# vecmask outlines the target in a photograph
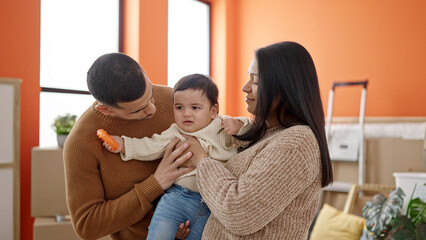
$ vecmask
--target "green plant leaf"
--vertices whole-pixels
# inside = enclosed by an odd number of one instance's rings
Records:
[[[416,226],[419,222],[421,222],[426,223],[426,203],[421,200],[420,198],[415,198],[417,199],[412,199],[409,204],[408,214],[408,218],[412,219],[412,220]]]
[[[421,239],[422,240],[426,239],[426,223],[424,222],[422,222],[417,225],[417,229],[416,233],[417,235],[417,239]]]
[[[405,216],[401,215],[394,219],[392,223],[393,227],[388,236],[387,239],[404,240],[422,240],[426,239],[426,224],[422,222],[416,226],[411,220]]]
[[[403,198],[405,195],[403,191],[399,188],[390,193],[390,194],[387,200],[382,194],[377,194],[373,197],[372,201],[367,202],[363,209],[363,216],[366,220],[366,226],[368,231],[373,232],[375,236],[381,237],[385,237],[391,228],[391,221],[400,214],[401,209],[403,204]]]
[[[77,116],[75,115],[67,114],[65,115],[61,115],[56,118],[55,119],[53,124],[52,125],[53,128],[58,135],[67,134],[69,134],[76,121]]]

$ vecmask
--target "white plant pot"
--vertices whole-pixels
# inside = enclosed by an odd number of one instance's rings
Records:
[[[67,134],[65,135],[57,135],[57,139],[58,145],[61,149],[62,147],[63,149],[65,141],[68,135]]]

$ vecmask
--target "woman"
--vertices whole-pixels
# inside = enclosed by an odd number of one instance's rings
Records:
[[[203,239],[307,239],[309,228],[319,204],[320,189],[333,181],[332,170],[325,135],[324,118],[316,70],[311,56],[303,46],[294,42],[280,42],[257,50],[249,68],[249,79],[242,89],[246,93],[247,111],[254,115],[254,124],[252,130],[237,138],[252,141],[251,145],[231,159],[225,166],[207,156],[199,144],[191,138],[190,141],[193,158],[200,159],[197,168],[197,183],[202,196],[212,213],[204,229]]]

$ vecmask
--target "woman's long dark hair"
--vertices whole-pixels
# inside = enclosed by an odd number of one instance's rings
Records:
[[[318,142],[321,154],[322,170],[322,186],[325,187],[333,181],[333,176],[330,158],[325,133],[324,113],[320,95],[317,73],[313,60],[309,53],[304,47],[297,43],[293,42],[280,42],[258,49],[255,53],[258,65],[259,82],[258,84],[257,101],[254,113],[255,117],[253,127],[250,131],[243,135],[236,137],[242,140],[248,140],[256,142],[263,137],[267,129],[266,121],[272,106],[275,99],[279,99],[279,109],[277,112],[277,118],[280,124],[285,127],[300,124],[304,124],[309,126],[313,132]],[[286,119],[290,116],[291,120]]]

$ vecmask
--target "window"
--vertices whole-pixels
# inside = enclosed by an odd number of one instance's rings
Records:
[[[192,0],[169,0],[168,27],[168,85],[173,87],[178,80],[182,77],[189,74],[198,73],[210,75],[210,6],[204,2]]]
[[[40,58],[40,83],[42,90],[40,97],[40,146],[44,147],[51,146],[57,146],[55,133],[51,126],[55,118],[59,115],[68,113],[80,116],[95,99],[87,93],[86,78],[87,71],[96,58],[105,53],[119,51],[119,0],[67,0],[63,1],[51,0],[41,0],[41,35]],[[76,94],[65,93],[67,90]]]

